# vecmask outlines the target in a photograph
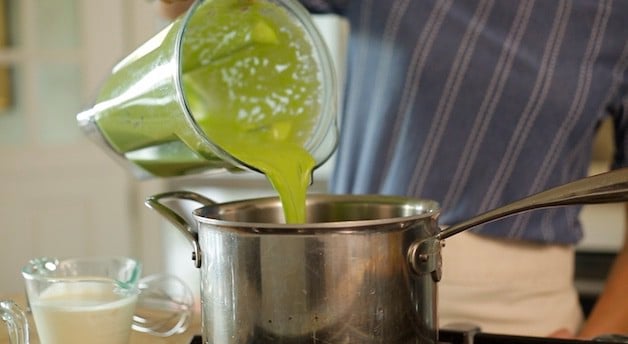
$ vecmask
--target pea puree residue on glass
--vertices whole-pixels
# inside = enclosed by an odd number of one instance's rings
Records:
[[[193,17],[184,38],[182,54],[183,58],[182,75],[183,87],[187,102],[196,121],[212,142],[241,162],[264,173],[280,196],[287,223],[305,222],[305,197],[316,161],[304,147],[313,130],[321,110],[319,99],[321,84],[317,63],[312,56],[312,47],[304,36],[303,30],[295,25],[281,7],[265,1],[245,0],[214,0],[203,3]]]

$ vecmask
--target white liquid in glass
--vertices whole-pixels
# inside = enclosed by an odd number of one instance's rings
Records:
[[[120,292],[111,281],[96,282],[92,281],[79,281],[55,283],[41,293],[38,300],[31,300],[31,307],[41,344],[76,344],[81,343],[100,344],[127,344],[130,335],[132,318],[134,313],[137,296],[136,292],[130,294]]]

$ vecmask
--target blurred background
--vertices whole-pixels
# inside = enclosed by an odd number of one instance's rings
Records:
[[[148,271],[158,269],[160,265],[160,246],[157,217],[144,211],[141,199],[145,194],[163,188],[160,181],[141,183],[134,180],[79,131],[75,117],[79,111],[91,106],[101,83],[115,63],[164,25],[157,16],[154,3],[137,0],[88,1],[84,0],[0,0],[0,205],[0,293],[14,292],[23,289],[19,268],[32,257],[41,256],[101,255],[105,254],[130,255],[142,258]]]
[[[157,14],[158,1],[133,0],[0,0],[0,258],[0,295],[21,292],[23,285],[20,269],[31,257],[43,256],[108,255],[129,255],[143,260],[145,274],[167,270],[193,281],[198,273],[191,259],[191,247],[176,230],[142,204],[146,197],[165,190],[184,188],[200,191],[219,202],[274,194],[267,181],[260,175],[250,172],[184,180],[158,180],[138,181],[83,135],[76,123],[75,114],[92,106],[100,86],[116,63],[169,23]],[[347,29],[337,17],[322,16],[316,19],[331,46],[344,47],[342,30]],[[328,166],[316,172],[314,190],[325,191]],[[345,51],[336,47],[336,62],[345,59],[337,53]],[[190,204],[190,211],[198,204]]]
[[[168,23],[157,16],[156,1],[135,0],[0,0],[0,258],[0,295],[22,292],[23,284],[19,270],[30,258],[40,256],[109,255],[130,255],[143,261],[145,275],[166,270],[187,280],[196,292],[198,273],[191,260],[191,248],[179,233],[142,204],[145,197],[165,190],[194,189],[219,202],[275,194],[262,176],[251,173],[179,180],[160,180],[138,181],[85,138],[76,125],[75,114],[92,105],[100,85],[114,64]],[[593,300],[601,288],[608,263],[621,244],[625,222],[623,204],[586,207],[582,217],[587,233],[579,248],[578,267],[579,284],[585,303]],[[334,16],[318,16],[316,20],[331,50],[342,83],[348,28],[343,20]],[[591,171],[597,173],[606,170],[612,152],[610,123],[604,123],[593,156]],[[332,161],[315,173],[312,192],[324,192]]]

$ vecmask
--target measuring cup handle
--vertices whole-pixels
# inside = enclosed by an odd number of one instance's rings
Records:
[[[211,205],[216,204],[216,202],[197,193],[189,191],[173,191],[159,194],[148,197],[145,201],[146,206],[156,211],[176,227],[185,237],[193,247],[193,254],[192,258],[195,262],[195,266],[200,269],[201,265],[201,254],[200,245],[198,241],[198,231],[196,227],[190,224],[181,216],[174,211],[163,204],[162,200],[168,199],[187,200],[196,202],[205,205]]]
[[[0,300],[0,317],[5,323],[8,329],[9,341],[10,344],[28,344],[29,342],[28,320],[25,314],[20,307],[12,301],[6,300]]]
[[[138,332],[146,333],[160,337],[166,337],[185,332],[188,328],[193,314],[194,300],[193,292],[184,281],[174,275],[158,273],[147,276],[141,279],[138,284],[139,294],[136,308],[136,312],[133,317],[132,329]]]

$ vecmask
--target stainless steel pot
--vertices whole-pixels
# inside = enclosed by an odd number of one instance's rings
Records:
[[[168,192],[148,198],[146,204],[174,224],[187,238],[193,246],[193,259],[201,271],[202,331],[203,343],[436,343],[438,330],[436,296],[441,270],[441,241],[474,226],[531,209],[563,205],[620,202],[628,200],[628,168],[579,180],[523,199],[443,230],[438,225],[439,205],[431,200],[376,195],[310,195],[307,200],[307,223],[300,225],[284,225],[281,203],[277,198],[263,198],[218,204],[196,193],[182,191]],[[193,212],[196,223],[192,224],[163,203],[172,199],[193,201],[205,205]]]

